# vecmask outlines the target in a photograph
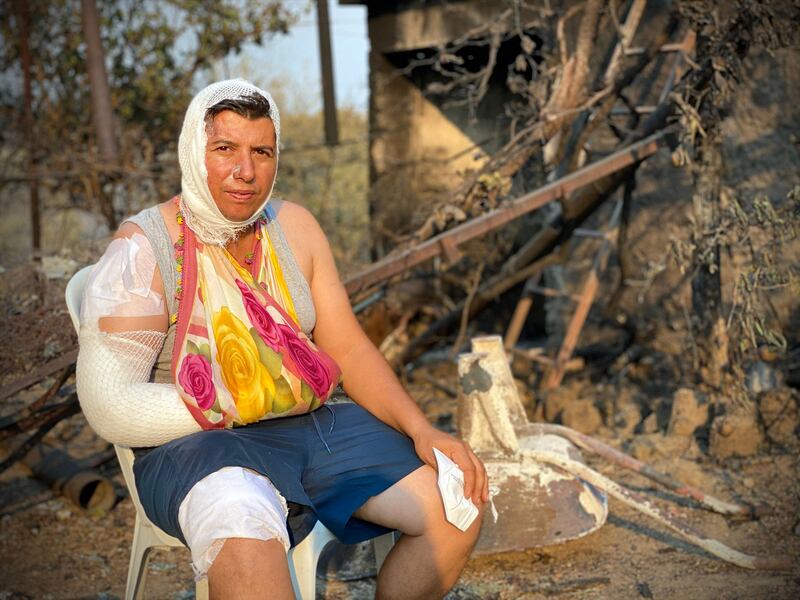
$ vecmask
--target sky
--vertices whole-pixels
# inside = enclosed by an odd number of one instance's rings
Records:
[[[253,79],[255,83],[268,88],[275,80],[289,88],[287,96],[304,104],[303,109],[317,110],[322,108],[322,96],[316,12],[315,8],[302,16],[297,24],[292,27],[288,35],[280,35],[267,40],[260,46],[248,45],[241,56],[227,59],[222,67],[226,76],[241,76]],[[334,58],[334,79],[337,107],[349,106],[366,112],[368,105],[368,56],[369,48],[366,7],[358,5],[340,6],[337,0],[328,0],[332,50]],[[303,5],[307,4],[307,0],[287,0]]]

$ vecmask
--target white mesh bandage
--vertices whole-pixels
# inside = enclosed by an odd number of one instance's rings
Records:
[[[81,407],[89,423],[98,435],[110,442],[130,447],[155,446],[199,430],[199,426],[186,408],[174,385],[149,383],[152,367],[164,344],[165,334],[157,329],[157,323],[165,321],[164,296],[151,289],[156,263],[152,247],[145,236],[136,233],[130,238],[115,239],[94,269],[87,284],[82,305],[76,380]]]
[[[269,93],[242,79],[234,79],[214,83],[201,90],[193,99],[187,110],[179,139],[178,152],[182,176],[181,207],[187,224],[203,242],[223,246],[258,218],[269,199],[272,189],[258,210],[247,220],[240,222],[228,220],[219,210],[208,187],[205,159],[207,139],[205,115],[208,109],[223,100],[240,98],[254,94],[260,94],[269,102],[269,114],[274,126],[276,138],[276,154],[280,143],[280,120],[277,106]]]
[[[106,333],[83,326],[79,335],[80,352],[78,357],[76,375],[78,393],[82,410],[87,420],[97,434],[109,442],[129,447],[143,447],[156,446],[200,430],[199,426],[189,412],[172,384],[148,383],[150,372],[164,340],[164,334],[153,331],[139,331],[119,333]]]
[[[178,514],[178,521],[192,555],[192,563],[197,580],[204,578],[227,538],[246,538],[263,540],[278,539],[288,553],[290,545],[286,522],[288,510],[285,500],[269,479],[255,472],[239,467],[225,467],[207,476],[195,484],[181,503]]]

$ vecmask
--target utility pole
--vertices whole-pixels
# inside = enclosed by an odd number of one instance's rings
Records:
[[[322,79],[326,145],[335,146],[339,144],[339,137],[335,98],[334,78],[328,9],[328,0],[317,0],[317,14],[321,71]]]

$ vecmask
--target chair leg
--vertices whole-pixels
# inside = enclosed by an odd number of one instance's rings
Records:
[[[325,546],[335,538],[319,521],[310,534],[297,546],[289,552],[289,566],[292,583],[297,598],[301,600],[315,600],[316,590],[316,574],[319,557]]]
[[[209,589],[208,578],[206,577],[201,580],[196,582],[195,589],[195,600],[209,600]]]
[[[133,540],[125,596],[126,600],[138,600],[142,598],[146,576],[147,563],[148,557],[151,547],[147,539],[149,536],[143,531],[138,516],[135,522]]]
[[[395,532],[391,532],[372,539],[376,565],[376,570],[379,572],[387,556],[394,546],[395,540]]]
[[[305,539],[304,542],[292,550],[290,556],[289,564],[291,580],[296,596],[301,600],[314,600],[316,591],[316,567],[312,544],[305,543]]]

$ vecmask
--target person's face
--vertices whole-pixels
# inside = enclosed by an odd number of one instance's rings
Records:
[[[247,220],[260,207],[272,187],[275,178],[277,165],[275,128],[270,118],[260,118],[251,120],[227,110],[216,115],[208,127],[205,157],[209,190],[220,212],[228,219],[236,222]]]

